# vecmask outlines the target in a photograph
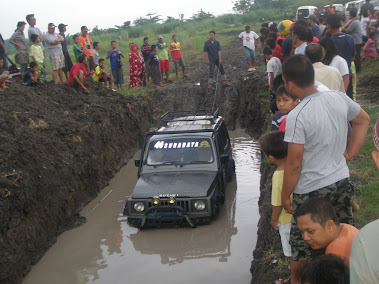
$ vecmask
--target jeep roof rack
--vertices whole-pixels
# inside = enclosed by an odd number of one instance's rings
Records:
[[[204,120],[208,120],[213,124],[215,124],[215,119],[218,117],[219,109],[204,109],[206,110],[188,111],[167,112],[160,117],[162,125],[165,126],[170,122],[191,121]]]

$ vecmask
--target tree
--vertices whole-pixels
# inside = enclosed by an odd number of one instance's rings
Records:
[[[166,23],[173,22],[177,20],[173,17],[169,16],[167,16],[167,18],[165,22]]]
[[[233,2],[233,5],[234,3],[233,9],[236,13],[240,14],[244,14],[250,12],[253,5],[253,1],[251,0],[238,0]]]
[[[116,25],[114,26],[118,29],[128,29],[130,27],[131,23],[130,21],[127,21],[123,23],[124,24],[120,26]]]
[[[91,34],[94,35],[98,35],[102,33],[104,31],[101,29],[99,29],[97,25],[92,29]]]
[[[153,24],[158,22],[162,20],[160,17],[162,16],[160,15],[156,15],[156,13],[150,13],[145,16],[147,16],[150,18],[145,18],[141,17],[135,20],[133,23],[136,26],[140,26],[149,24]]]
[[[206,12],[205,12],[201,9],[198,13],[194,14],[191,18],[193,20],[199,20],[199,21],[211,18],[214,18],[214,15],[212,13]]]

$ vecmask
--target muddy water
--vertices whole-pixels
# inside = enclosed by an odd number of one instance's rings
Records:
[[[258,207],[260,172],[259,173],[260,157],[256,143],[241,130],[230,132],[236,166],[236,179],[228,184],[226,200],[220,211],[219,217],[209,225],[201,226],[195,229],[187,228],[149,229],[141,231],[128,226],[125,218],[121,215],[125,201],[131,192],[136,181],[136,169],[132,161],[117,174],[99,196],[84,208],[81,214],[87,218],[87,223],[80,227],[64,233],[59,236],[57,241],[24,279],[24,284],[39,284],[43,283],[66,284],[103,283],[149,283],[153,280],[157,283],[249,283],[251,278],[249,270],[256,241],[257,223],[259,218]]]

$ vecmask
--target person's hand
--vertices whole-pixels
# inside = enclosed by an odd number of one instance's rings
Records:
[[[94,73],[94,70],[92,70],[88,73],[91,75],[95,74]]]
[[[286,212],[287,213],[291,214],[293,213],[291,208],[292,204],[290,197],[286,197],[285,199],[282,199],[282,205]]]
[[[271,224],[274,230],[278,231],[279,229],[278,225],[278,221],[276,220],[271,220]]]
[[[219,61],[219,64],[222,64],[221,58]]]
[[[206,65],[210,65],[209,59],[206,63],[208,64]]]
[[[16,46],[16,49],[21,49],[20,45],[18,44],[14,45]]]
[[[349,153],[346,151],[345,150],[344,156],[347,162],[351,160],[353,157],[351,157]]]
[[[4,49],[4,53],[7,57],[8,55],[8,53],[6,49]]]

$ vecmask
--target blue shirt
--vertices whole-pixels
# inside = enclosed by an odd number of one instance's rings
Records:
[[[333,35],[332,34],[331,38],[339,51],[339,56],[343,57],[346,61],[350,69],[351,65],[352,57],[355,57],[355,49],[354,42],[351,36],[346,34],[340,33],[337,34]]]
[[[314,24],[311,28],[311,29],[313,33],[314,37],[319,37],[321,32],[319,26],[316,24]]]
[[[208,54],[208,58],[210,62],[214,62],[219,61],[218,51],[221,51],[221,47],[219,41],[215,40],[212,44],[211,40],[209,40],[205,42],[204,48],[204,52],[207,52]]]
[[[110,65],[112,70],[115,70],[119,68],[118,63],[118,62],[122,60],[121,59],[120,55],[122,52],[121,51],[117,52],[113,52],[110,56],[109,58],[110,60]],[[106,55],[107,56],[113,51],[111,50],[109,50]]]
[[[276,131],[278,131],[281,124],[284,118],[287,117],[287,114],[284,114],[279,111],[277,111],[274,116],[274,117],[272,121],[271,128],[271,132]]]
[[[150,61],[150,66],[157,66],[161,65],[159,63],[159,58],[158,54],[159,53],[154,52],[150,53],[148,60],[149,59]]]

